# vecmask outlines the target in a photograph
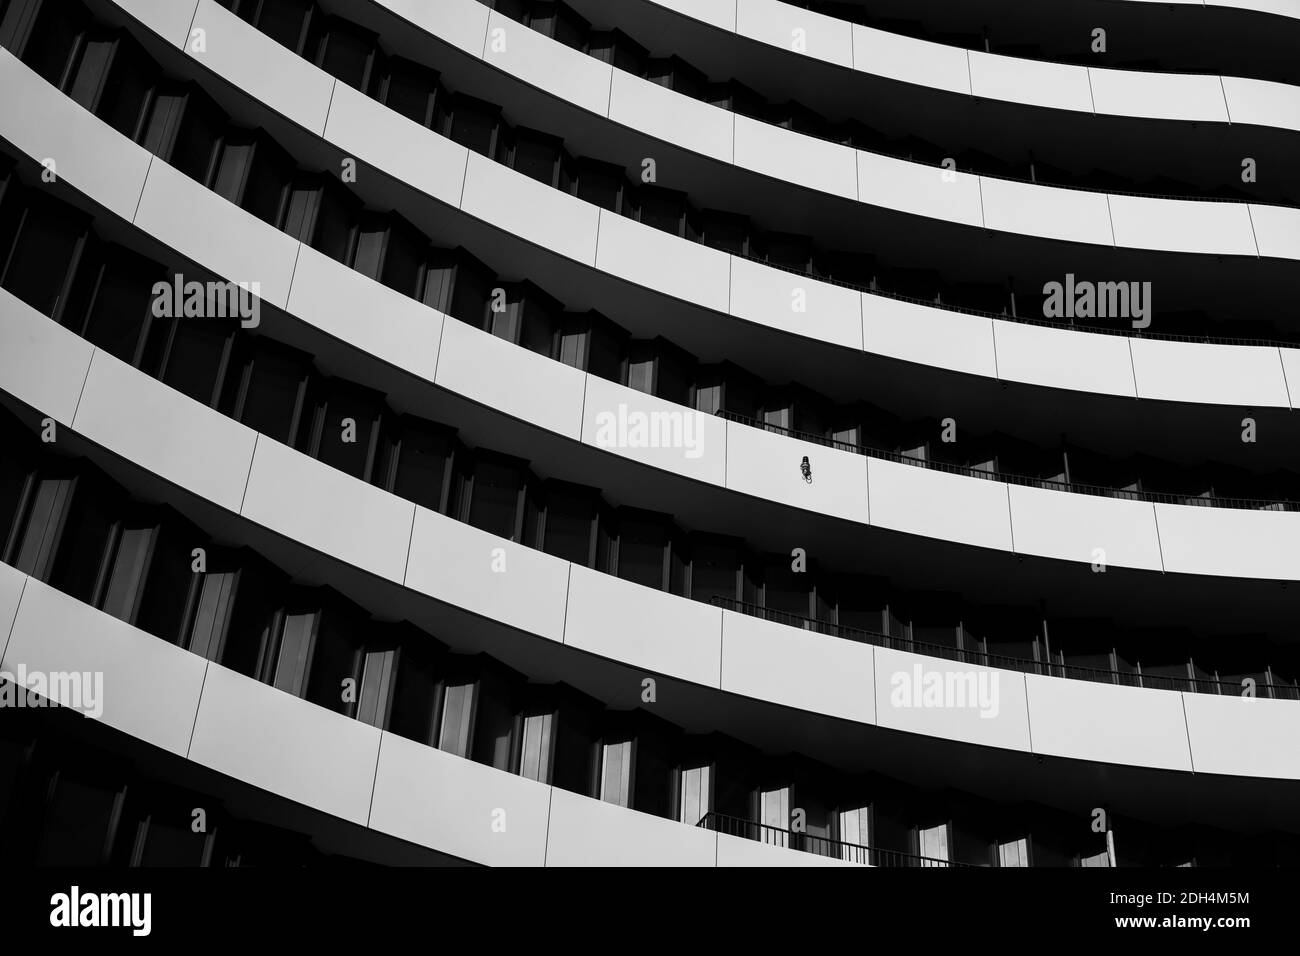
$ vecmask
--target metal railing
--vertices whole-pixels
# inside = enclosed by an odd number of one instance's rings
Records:
[[[1120,488],[1022,475],[915,457],[901,452],[840,441],[819,434],[804,432],[719,409],[713,414],[726,420],[843,451],[958,475],[1077,494],[1147,502],[1247,510],[1300,511],[1300,502],[1289,499],[1254,499],[1201,494],[1179,494]]]
[[[900,851],[860,845],[820,836],[797,832],[711,811],[697,823],[698,827],[722,834],[858,864],[879,867],[963,867],[974,865],[916,855]]]
[[[951,302],[920,298],[831,277],[767,258],[747,253],[738,253],[727,250],[728,254],[818,282],[859,292],[934,309],[1062,330],[1139,339],[1144,338],[1166,341],[1261,347],[1300,348],[1300,341],[1264,338],[1246,338],[1226,336],[1179,334],[1152,331],[1148,329],[1136,331],[1124,326],[1101,326],[1072,322],[1062,322],[1006,312],[996,312]]]
[[[965,664],[1009,670],[1029,674],[1142,688],[1227,696],[1242,696],[1242,682],[1221,680],[1216,677],[1182,677],[1143,671],[1140,664],[1128,671],[1016,657],[990,652],[984,649],[931,643],[863,628],[826,621],[715,595],[709,602],[714,606],[773,622],[835,637]],[[1273,699],[1300,700],[1300,685],[1273,680],[1269,670],[1256,677],[1256,696]]]

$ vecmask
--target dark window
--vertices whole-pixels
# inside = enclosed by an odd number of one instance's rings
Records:
[[[626,178],[621,167],[589,160],[580,160],[577,165],[576,194],[580,199],[619,214],[623,213],[623,198],[626,187]]]
[[[512,166],[516,171],[555,188],[559,183],[559,174],[563,151],[561,143],[557,138],[522,128],[516,130],[512,154]]]
[[[465,96],[456,96],[452,106],[450,138],[462,145],[489,158],[495,158],[499,131],[501,124],[499,108],[491,104]]]
[[[590,56],[612,65],[616,68],[640,77],[643,72],[647,54],[645,49],[618,30],[590,32],[587,43],[587,51]]]
[[[17,297],[45,315],[58,318],[67,295],[73,274],[88,233],[87,221],[83,216],[42,197],[35,197],[25,213],[0,283]]]
[[[190,87],[179,102],[180,114],[176,116],[177,102],[171,104],[172,117],[168,126],[160,130],[158,144],[160,149],[170,147],[170,153],[159,151],[159,156],[190,177],[201,182],[207,182],[214,155],[222,130],[228,123],[227,117],[204,93],[195,87]]]
[[[226,371],[233,334],[229,322],[212,320],[188,319],[177,319],[161,325],[164,344],[159,364],[159,377],[163,382],[205,405],[214,406],[219,398],[220,387]]]
[[[357,232],[356,246],[352,264],[352,268],[370,278],[377,280],[381,274],[384,251],[388,234],[388,227],[379,220],[371,220],[360,225]]]
[[[688,205],[684,194],[658,187],[645,186],[640,191],[640,219],[642,223],[678,236],[686,236],[685,224]]]
[[[215,831],[195,833],[192,828],[192,820],[182,814],[175,814],[175,819],[164,819],[154,812],[137,824],[130,865],[141,867],[191,867],[202,866],[209,855]]]
[[[364,93],[369,93],[372,85],[372,69],[377,46],[377,36],[341,20],[330,18],[327,22],[322,35],[316,61],[317,65],[343,82]]]
[[[273,638],[266,646],[260,671],[264,681],[279,689],[296,696],[302,696],[309,677],[321,615],[317,612],[304,612],[282,614],[271,632]]]
[[[446,512],[445,492],[453,453],[453,443],[451,438],[426,423],[404,419],[399,423],[390,449],[388,471],[384,487],[403,498],[435,511]]]
[[[543,550],[547,553],[584,566],[589,566],[592,559],[592,546],[596,515],[596,492],[585,493],[561,487],[551,487],[547,497]]]
[[[613,382],[620,382],[627,336],[602,317],[592,314],[588,341],[586,371]]]
[[[661,341],[656,344],[657,359],[655,394],[659,397],[677,404],[685,405],[689,403],[692,375],[691,358],[665,342]]]
[[[20,56],[21,60],[49,83],[60,86],[78,37],[86,27],[87,14],[79,4],[69,4],[64,0],[18,0],[6,10],[4,18],[0,23],[0,43]]]
[[[79,55],[71,70],[71,78],[66,91],[72,100],[92,112],[96,110],[118,42],[116,38],[90,37],[83,42]]]
[[[43,581],[49,581],[58,548],[71,507],[75,488],[75,480],[68,478],[33,479],[28,502],[19,514],[15,530],[14,543],[5,561],[22,572]]]
[[[691,597],[698,601],[709,602],[715,595],[734,600],[737,598],[737,584],[740,561],[735,547],[708,543],[696,543],[693,549],[691,568]]]
[[[426,303],[468,324],[481,328],[488,309],[493,280],[492,274],[476,260],[463,253],[457,253],[451,262],[430,270],[425,299]],[[437,275],[441,290],[437,295],[437,301],[443,303],[437,306],[429,299]]]
[[[134,624],[143,594],[159,533],[158,525],[152,523],[141,525],[124,522],[119,524],[108,558],[107,573],[103,588],[102,610],[130,624]]]
[[[249,427],[278,441],[293,446],[298,440],[310,373],[310,365],[305,357],[259,340],[255,352],[246,359],[237,382],[232,416]]]
[[[369,481],[372,475],[376,458],[383,411],[382,401],[378,397],[358,388],[336,382],[328,388],[328,399],[318,408],[316,427],[318,434],[313,453],[320,461],[360,479]]]
[[[220,196],[238,205],[242,200],[245,183],[251,170],[255,146],[251,137],[235,134],[226,138],[218,153],[214,175],[209,187]]]
[[[271,225],[278,225],[286,193],[289,189],[293,173],[293,162],[276,144],[264,138],[258,138],[249,176],[245,184],[242,205],[244,209]]]
[[[257,3],[253,12],[252,21],[263,33],[300,55],[304,49],[314,4],[313,0],[261,0]]]
[[[423,258],[424,237],[413,229],[398,222],[390,231],[385,254],[383,268],[380,278],[385,285],[404,295],[412,297],[418,296],[420,271]]]
[[[276,145],[263,137],[242,133],[234,133],[225,138],[218,153],[211,186],[213,191],[269,223],[278,223],[285,191],[289,186],[292,164]]]
[[[125,791],[100,784],[87,783],[73,778],[65,772],[58,772],[52,780],[42,825],[41,843],[37,859],[38,866],[102,866],[108,862],[115,838]]]
[[[521,303],[521,327],[518,343],[531,351],[554,358],[556,331],[560,320],[561,310],[559,305],[536,290],[530,288],[526,297]]]
[[[322,187],[318,184],[298,179],[291,185],[285,208],[282,230],[293,238],[312,246],[321,200]]]
[[[472,497],[468,521],[473,526],[511,540],[517,540],[520,512],[521,496],[524,490],[524,472],[521,466],[485,458],[475,462],[473,476]]]
[[[370,278],[375,279],[408,296],[416,293],[421,259],[417,234],[411,229],[393,221],[392,217],[366,217],[358,228],[352,267]]]
[[[706,210],[700,215],[701,229],[700,239],[702,243],[717,249],[739,256],[747,256],[750,251],[749,239],[750,229],[748,221],[743,217],[711,210]]]
[[[791,567],[792,559],[777,555],[767,566],[765,577],[765,606],[771,610],[775,610],[807,618],[810,613],[811,574],[806,572],[795,572]]]
[[[574,49],[582,49],[586,34],[589,28],[588,24],[564,4],[553,0],[534,0],[529,9],[528,25],[533,29]]]
[[[89,37],[84,44],[80,56],[71,69],[67,89],[72,99],[101,118],[119,132],[129,137],[135,137],[156,70],[139,46],[129,36]]]
[[[105,490],[93,487],[84,476],[79,480],[61,539],[49,583],[84,603],[91,604],[94,600],[113,526],[115,509]]]
[[[150,323],[154,280],[161,278],[162,269],[154,263],[123,253],[115,252],[95,270],[89,308],[81,334],[94,344],[120,359],[137,365],[142,359]]]
[[[221,661],[238,590],[240,576],[238,571],[210,571],[198,576],[187,633],[183,636],[182,645],[191,652],[212,661]]]
[[[501,770],[510,770],[515,720],[515,713],[510,699],[509,686],[490,671],[480,683],[477,708],[474,719],[472,757],[476,761]]]
[[[352,237],[357,218],[357,203],[341,188],[330,182],[319,192],[312,241],[313,247],[339,262],[345,262],[352,243]]]
[[[390,60],[387,75],[381,91],[381,101],[390,108],[409,119],[428,127],[432,124],[437,100],[438,74],[421,65],[405,59],[395,57]]]
[[[360,649],[356,642],[360,635],[361,623],[352,616],[345,617],[338,611],[331,609],[321,613],[318,618],[314,648],[309,665],[306,698],[316,704],[346,716],[354,716],[359,700],[358,668],[361,662]]]
[[[420,634],[418,642],[407,643],[399,659],[394,697],[388,729],[394,733],[426,745],[436,746],[438,681],[433,661],[427,651],[430,642],[425,634]]]
[[[658,521],[629,516],[625,514],[620,521],[618,552],[618,577],[661,590],[666,588],[666,557],[669,543],[666,528]]]

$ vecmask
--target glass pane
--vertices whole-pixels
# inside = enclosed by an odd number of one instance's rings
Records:
[[[647,522],[624,520],[619,538],[618,565],[618,577],[657,589],[664,589],[664,562],[667,536],[663,528]]]
[[[935,861],[949,861],[949,828],[947,824],[941,824],[933,827],[921,828],[918,832],[919,852],[921,856],[927,858],[923,865],[939,865]]]
[[[368,650],[364,656],[357,718],[363,722],[382,729],[387,726],[394,675],[397,663],[397,651],[393,649]]]
[[[594,517],[594,506],[575,497],[557,495],[549,502],[546,513],[544,549],[547,553],[585,566],[590,560],[592,524]]]
[[[357,271],[373,279],[379,279],[381,271],[383,254],[388,232],[387,229],[363,228],[359,233],[353,267]]]
[[[441,731],[438,745],[439,749],[464,757],[469,755],[471,725],[473,712],[476,684],[471,683],[451,686],[446,690]]]
[[[710,794],[711,766],[688,768],[681,772],[680,788],[681,792],[681,802],[679,814],[679,821],[693,826],[697,824],[711,811]]]
[[[654,359],[647,359],[638,361],[629,362],[628,375],[628,387],[647,394],[653,394],[654,370],[655,366]]]
[[[522,481],[515,469],[492,462],[479,462],[474,472],[470,518],[469,523],[475,527],[514,540],[518,505]]]
[[[162,377],[165,383],[201,403],[209,406],[214,400],[229,334],[224,328],[218,329],[217,323],[186,319],[175,321],[174,333]],[[260,431],[264,429],[249,425]]]
[[[129,363],[134,362],[142,331],[150,305],[150,284],[141,271],[107,264],[101,271],[92,306],[87,318],[85,337],[93,343],[118,358]]]
[[[394,491],[400,497],[439,512],[442,507],[442,488],[451,451],[449,442],[443,436],[421,429],[409,428],[402,434]]]
[[[280,647],[273,684],[278,689],[283,690],[295,696],[302,696],[310,666],[318,615],[313,613],[289,615],[284,622]]]
[[[241,420],[249,427],[278,441],[291,445],[296,437],[294,433],[298,415],[298,402],[305,373],[296,363],[272,354],[256,356],[251,366],[247,390],[242,409]]]
[[[561,334],[560,355],[560,362],[575,368],[585,369],[586,361],[586,331],[566,331]]]
[[[44,480],[39,483],[29,514],[21,543],[18,548],[15,566],[18,570],[44,581],[48,579],[58,542],[71,500],[73,485],[72,480]]]
[[[212,188],[215,193],[232,202],[239,203],[242,199],[243,189],[253,152],[253,145],[249,143],[233,143],[227,142],[222,150]]]
[[[764,791],[760,795],[760,823],[762,823],[763,842],[788,847],[788,831],[790,819],[789,810],[789,788],[781,788],[776,790]]]
[[[86,44],[68,95],[82,107],[94,111],[117,41],[107,40],[89,40]]]
[[[1029,850],[1027,837],[1016,840],[999,844],[998,849],[999,867],[1029,867],[1028,849]]]
[[[157,528],[123,529],[112,565],[102,608],[105,612],[129,623],[133,623],[143,588]]]
[[[551,713],[525,716],[523,723],[523,735],[521,753],[520,775],[529,779],[549,784],[551,769],[550,764],[553,717]]]
[[[13,249],[9,265],[4,278],[4,286],[18,298],[47,316],[53,316],[75,255],[83,230],[66,217],[56,216],[39,207],[33,207],[28,210],[21,230]]]
[[[624,807],[630,806],[633,741],[621,741],[614,743],[606,743],[603,748],[600,799]]]
[[[188,648],[191,652],[213,661],[219,661],[225,638],[232,606],[237,578],[237,573],[206,573],[202,581],[193,623],[190,631]]]

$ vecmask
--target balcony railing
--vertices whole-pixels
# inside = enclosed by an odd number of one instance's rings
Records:
[[[713,414],[726,420],[780,434],[799,440],[856,454],[964,476],[1071,493],[1145,502],[1249,510],[1300,511],[1300,502],[1289,499],[1259,499],[1228,497],[1203,494],[1176,494],[1103,486],[1016,474],[920,458],[900,452],[835,440],[819,434],[799,431],[719,409]]]
[[[718,833],[858,864],[880,867],[955,867],[972,865],[875,847],[869,847],[805,833],[801,833],[711,811],[700,820],[697,826]]]
[[[1087,666],[1014,657],[990,652],[982,649],[930,643],[909,638],[808,617],[716,595],[710,601],[715,606],[789,626],[873,645],[972,665],[1004,669],[1031,674],[1144,688],[1227,696],[1241,696],[1242,683],[1211,678],[1173,676],[1143,671],[1138,664],[1131,672]],[[1265,671],[1256,686],[1256,696],[1274,699],[1300,700],[1300,689],[1295,684],[1272,680],[1270,671]]]

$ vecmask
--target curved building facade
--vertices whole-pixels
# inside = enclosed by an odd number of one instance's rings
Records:
[[[19,863],[80,866],[605,865],[954,867],[1283,866],[1300,863],[1300,588],[1300,317],[1298,13],[1282,0],[1187,3],[953,0],[0,0],[0,774],[0,815]]]

